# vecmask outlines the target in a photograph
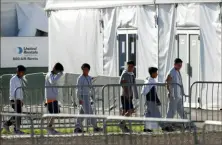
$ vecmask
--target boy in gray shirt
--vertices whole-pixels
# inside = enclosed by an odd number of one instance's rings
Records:
[[[138,93],[137,88],[135,84],[136,84],[135,76],[133,72],[134,71],[135,63],[132,61],[128,61],[127,64],[127,69],[123,71],[121,76],[120,79],[120,84],[124,84],[121,89],[121,97],[122,109],[123,109],[121,114],[123,115],[121,116],[131,116],[134,111],[133,101],[133,95],[137,100],[138,98]],[[125,132],[129,132],[130,131],[125,124],[125,123],[123,120],[120,124],[121,129],[125,131]]]
[[[88,75],[90,70],[90,65],[86,63],[84,63],[81,68],[83,72],[83,74],[78,77],[77,84],[77,96],[79,100],[80,110],[79,114],[93,114],[93,110],[91,104],[91,98],[93,94],[91,93],[92,91],[92,77]],[[77,123],[75,127],[74,133],[82,133],[83,131],[82,127],[82,123],[84,119],[82,118],[78,118],[77,121]],[[91,118],[90,121],[93,126],[94,130],[94,132],[98,132],[103,130],[97,126],[97,121],[95,118]]]

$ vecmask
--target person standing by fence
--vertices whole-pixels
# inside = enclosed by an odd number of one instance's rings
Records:
[[[23,87],[23,77],[25,74],[26,68],[22,65],[18,65],[17,68],[16,75],[11,78],[10,81],[10,97],[9,97],[11,104],[12,108],[14,109],[16,113],[22,113],[23,99],[24,91],[23,93],[23,88],[20,87]],[[14,117],[14,116],[9,119],[9,120],[4,123],[3,127],[7,132],[11,132],[10,131],[9,127],[14,124],[15,124],[14,131],[15,134],[23,134],[25,133],[20,130],[21,121],[21,117]]]
[[[145,84],[142,88],[141,94],[146,97],[146,105],[147,109],[145,113],[145,117],[160,118],[162,118],[161,111],[160,113],[159,107],[161,104],[161,102],[158,96],[157,91],[157,84],[156,79],[158,75],[158,69],[155,67],[150,67],[149,70],[150,77],[147,78],[144,83]],[[153,132],[153,129],[158,129],[160,125],[163,131],[169,131],[167,132],[173,131],[172,129],[164,125],[164,123],[150,122],[145,122],[144,127],[144,132]]]
[[[135,65],[134,61],[128,61],[127,64],[127,69],[122,72],[122,74],[120,78],[120,84],[123,85],[121,88],[122,93],[121,96],[122,111],[121,114],[123,116],[131,116],[134,111],[133,100],[133,95],[136,95],[134,96],[137,100],[138,98],[138,91],[136,85],[136,81],[134,73],[133,74]],[[120,128],[121,128],[123,132],[130,132],[130,131],[123,120],[122,122],[121,120],[120,124]]]
[[[147,109],[145,115],[145,117],[162,118],[162,116],[158,107],[161,105],[160,99],[159,98],[157,94],[157,88],[155,84],[157,83],[155,79],[156,79],[158,75],[157,71],[159,70],[155,67],[150,67],[149,70],[150,77],[147,78],[144,83],[145,84],[142,88],[142,90],[141,94],[145,96],[146,98],[146,105]],[[154,128],[155,129],[158,129],[159,127],[158,123],[156,122],[145,122],[144,128],[144,132],[152,132]]]
[[[169,98],[167,113],[167,118],[173,118],[175,115],[176,111],[182,119],[187,119],[187,116],[184,111],[183,101],[183,97],[184,93],[183,84],[181,75],[180,70],[182,68],[182,64],[183,62],[180,58],[176,58],[174,61],[174,66],[170,71],[167,76],[166,83],[167,81],[167,88],[169,92],[168,96]]]
[[[91,100],[91,99],[95,98],[93,97],[92,88],[92,78],[90,75],[89,77],[90,65],[86,63],[84,63],[81,68],[83,72],[82,75],[79,76],[77,80],[77,96],[79,101],[80,111],[79,109],[79,114],[93,114],[93,110]],[[74,131],[74,133],[82,133],[83,131],[82,127],[82,123],[84,119],[82,118],[78,118],[77,121]],[[93,125],[94,131],[94,132],[98,132],[103,130],[97,126],[97,121],[95,118],[91,118],[90,120],[89,118],[90,123]]]
[[[45,78],[45,97],[46,101],[45,106],[46,104],[49,113],[52,114],[56,114],[60,113],[60,111],[58,101],[58,88],[52,86],[56,86],[58,82],[58,80],[62,77],[64,69],[63,65],[59,63],[56,63],[51,72],[47,73],[46,77]],[[50,118],[50,120],[47,127],[48,134],[52,134],[52,135],[60,133],[57,131],[52,127],[54,122],[54,118]]]

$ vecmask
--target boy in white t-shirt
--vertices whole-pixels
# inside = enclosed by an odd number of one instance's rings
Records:
[[[13,76],[10,80],[10,94],[9,99],[11,103],[11,107],[15,110],[16,113],[22,113],[23,99],[24,92],[22,86],[23,88],[23,76],[25,75],[26,69],[23,65],[18,65],[17,68],[16,75]],[[9,119],[9,120],[4,123],[3,127],[7,132],[11,132],[10,131],[9,127],[14,124],[15,124],[14,131],[15,134],[23,134],[25,133],[20,130],[21,121],[21,117],[16,117],[14,116]]]

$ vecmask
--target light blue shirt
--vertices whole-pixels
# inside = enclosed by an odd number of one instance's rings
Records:
[[[47,74],[45,78],[45,87],[46,85],[45,92],[45,96],[46,100],[57,100],[58,94],[58,88],[54,87],[50,87],[50,86],[54,86],[58,85],[57,83],[60,78],[61,78],[62,74],[63,73],[54,74],[51,72],[47,73]]]

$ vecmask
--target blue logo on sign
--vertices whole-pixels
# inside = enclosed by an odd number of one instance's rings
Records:
[[[18,54],[22,54],[23,52],[23,48],[21,47],[17,47],[17,52]]]

